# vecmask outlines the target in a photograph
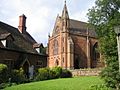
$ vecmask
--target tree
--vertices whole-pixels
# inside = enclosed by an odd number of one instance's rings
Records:
[[[119,87],[120,89],[120,74],[118,70],[118,57],[117,48],[116,35],[114,31],[114,26],[119,25],[120,25],[120,0],[96,0],[95,5],[95,6],[90,9],[89,8],[89,13],[86,15],[88,15],[89,23],[90,23],[92,27],[94,27],[98,36],[99,42],[99,51],[102,55],[103,56],[106,63],[106,67],[107,66],[102,72],[101,75],[104,79],[107,86],[110,87],[115,88],[120,90]]]

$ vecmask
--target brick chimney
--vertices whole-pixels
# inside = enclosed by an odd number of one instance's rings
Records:
[[[26,17],[23,13],[23,15],[19,16],[19,24],[18,29],[21,33],[25,33],[26,31]]]

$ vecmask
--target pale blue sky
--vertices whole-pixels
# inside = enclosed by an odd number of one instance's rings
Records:
[[[0,21],[4,22],[11,25],[15,27],[18,27],[19,16],[23,14],[25,14],[27,18],[26,24],[27,28],[27,30],[35,39],[38,43],[44,43],[45,46],[48,40],[48,33],[51,33],[53,29],[55,21],[57,14],[61,15],[62,10],[64,5],[64,0],[1,0],[0,3]],[[88,18],[87,20],[86,12],[87,13],[89,8],[91,8],[94,4],[95,0],[66,0],[67,2],[67,4],[69,15],[70,18],[82,21],[87,22]]]

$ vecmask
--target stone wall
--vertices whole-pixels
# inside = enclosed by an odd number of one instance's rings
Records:
[[[69,70],[71,71],[73,76],[98,76],[100,73],[102,69],[76,69],[74,70]]]

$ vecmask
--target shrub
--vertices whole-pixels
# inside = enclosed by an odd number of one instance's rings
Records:
[[[8,69],[7,65],[3,64],[0,64],[0,83],[5,83],[8,79]]]
[[[99,84],[101,85],[94,85],[90,86],[90,89],[88,90],[112,90],[112,89],[107,87],[103,84]]]
[[[60,67],[55,67],[51,69],[49,68],[40,68],[39,67],[38,72],[34,80],[37,81],[47,80],[51,79],[60,78],[65,78],[72,77],[72,75],[70,71],[65,69],[63,69]]]
[[[107,87],[110,87],[114,89],[115,88],[118,90],[119,89],[120,89],[120,75],[119,71],[114,68],[116,67],[117,69],[117,65],[113,65],[115,66],[110,66],[105,68],[100,74],[101,76],[104,80]],[[118,89],[117,89],[117,88],[118,88]]]
[[[49,73],[49,79],[55,79],[56,77],[56,72],[52,70],[50,70]]]
[[[55,67],[51,69],[53,70],[51,71],[55,72],[55,78],[60,78],[62,73],[62,68],[60,67]]]
[[[38,73],[35,79],[37,81],[41,80],[39,81],[43,80],[47,80],[50,79],[49,74],[50,69],[48,68],[40,68],[39,70],[38,68]]]
[[[3,83],[1,84],[0,85],[0,90],[10,86],[8,83]]]
[[[63,69],[62,71],[61,78],[68,78],[72,77],[72,73],[68,70],[67,69]]]
[[[27,81],[26,77],[25,79],[24,71],[21,67],[19,70],[14,69],[16,70],[12,70],[11,75],[11,82],[18,83],[16,84],[23,83],[27,82]]]

